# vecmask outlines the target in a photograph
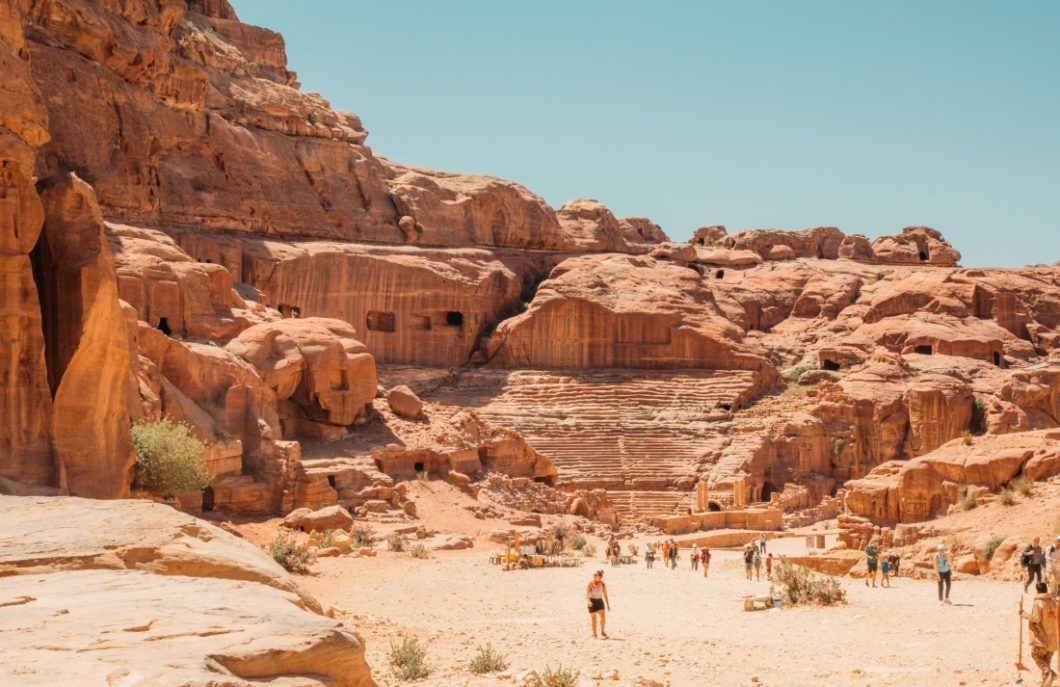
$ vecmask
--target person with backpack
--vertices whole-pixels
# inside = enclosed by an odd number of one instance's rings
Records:
[[[647,569],[652,569],[655,556],[654,546],[650,545],[646,547],[645,556],[645,560]]]
[[[698,545],[694,543],[691,548],[690,552],[691,570],[694,571],[698,570],[698,566],[700,558],[699,554]]]
[[[748,580],[752,580],[753,561],[756,554],[754,544],[747,544],[744,549],[744,553],[743,557],[744,559],[746,579]]]
[[[678,554],[678,545],[675,539],[671,539],[670,546],[670,565],[671,569],[676,570],[677,566]]]
[[[939,602],[945,604],[950,604],[949,596],[952,580],[952,573],[950,565],[949,557],[944,544],[938,544],[937,553],[934,557],[934,567],[936,574],[938,589]]]
[[[867,573],[865,579],[866,586],[868,586],[871,578],[871,587],[876,587],[876,581],[878,562],[880,551],[879,546],[874,538],[865,548],[867,569]]]
[[[1030,611],[1021,611],[1021,616],[1027,619],[1030,632],[1031,656],[1041,671],[1043,687],[1050,687],[1057,678],[1057,674],[1051,667],[1053,654],[1058,648],[1057,623],[1057,603],[1048,592],[1048,585],[1039,581],[1036,585],[1036,594]]]
[[[709,548],[704,547],[701,552],[700,555],[703,573],[704,573],[704,578],[708,577],[711,555]]]
[[[1042,576],[1042,567],[1045,560],[1044,553],[1040,545],[1040,537],[1035,537],[1032,541],[1022,552],[1020,560],[1021,565],[1027,569],[1027,579],[1024,585],[1024,591],[1026,594],[1033,580],[1040,584],[1043,581]]]

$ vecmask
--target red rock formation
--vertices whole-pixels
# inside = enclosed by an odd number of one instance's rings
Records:
[[[774,370],[755,347],[742,341],[742,331],[725,318],[696,271],[646,258],[609,255],[569,259],[556,268],[540,287],[528,312],[501,323],[487,345],[487,355],[495,366],[553,369],[576,368],[689,368],[754,370],[761,373],[761,387],[767,387],[777,379]]]
[[[0,73],[4,74],[4,92],[0,100],[0,476],[35,485],[56,484],[58,476],[52,456],[50,440],[51,398],[47,377],[40,310],[30,257],[43,225],[44,213],[32,179],[35,148],[48,141],[47,116],[41,94],[30,75],[29,52],[24,40],[18,12],[11,2],[0,5]]]
[[[90,187],[72,174],[45,183],[41,196],[45,210],[44,232],[35,251],[37,264],[46,276],[41,289],[49,380],[54,391],[51,435],[63,478],[60,482],[71,494],[96,498],[128,497],[134,456],[130,432],[130,352],[125,320],[119,301],[112,254],[105,238],[103,220]]]
[[[227,351],[252,364],[280,402],[290,400],[294,407],[284,406],[280,420],[284,435],[309,434],[304,425],[307,421],[344,427],[365,416],[377,391],[375,362],[365,346],[355,339],[356,332],[345,322],[320,318],[292,319],[257,325],[245,330],[225,347]]]
[[[981,487],[994,492],[1021,473],[1033,479],[1044,479],[1060,473],[1060,451],[1055,443],[1057,431],[1043,431],[976,438],[970,446],[964,440],[955,440],[926,455],[904,462],[889,462],[879,466],[864,478],[847,483],[846,508],[850,512],[884,524],[918,522],[942,514],[947,507],[957,501],[960,487]]]

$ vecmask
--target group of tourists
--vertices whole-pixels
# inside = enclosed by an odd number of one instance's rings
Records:
[[[899,553],[893,551],[884,555],[877,539],[873,538],[865,548],[867,569],[865,579],[865,586],[876,587],[877,576],[879,572],[881,587],[891,587],[890,580],[892,576],[897,577],[899,573],[901,560]],[[946,596],[948,600],[949,587],[947,582]],[[943,600],[940,582],[940,601]],[[945,566],[948,575],[948,562]]]
[[[661,557],[664,566],[676,570],[679,557],[679,545],[673,538],[659,542],[653,542],[646,547],[644,559],[647,569],[652,569],[656,559]],[[689,550],[691,570],[696,571],[702,568],[704,578],[708,577],[712,554],[707,547],[700,548],[697,544],[693,543]]]
[[[743,552],[743,558],[745,569],[745,575],[747,580],[761,580],[761,571],[764,564],[766,571],[767,579],[772,580],[773,554],[765,552],[765,541],[763,537],[758,543],[749,543],[745,545]]]

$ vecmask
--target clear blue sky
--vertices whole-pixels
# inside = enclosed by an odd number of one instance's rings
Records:
[[[456,2],[373,0],[231,0],[242,20],[278,30],[286,37],[290,68],[298,72],[305,90],[321,92],[335,107],[360,114],[370,132],[368,143],[381,155],[408,164],[509,178],[520,182],[555,206],[575,197],[600,199],[618,215],[649,216],[679,241],[703,224],[725,224],[728,228],[834,226],[873,237],[914,223],[936,227],[964,254],[963,264],[1012,266],[1060,260],[1060,2],[898,1],[847,0],[683,2],[461,0]]]

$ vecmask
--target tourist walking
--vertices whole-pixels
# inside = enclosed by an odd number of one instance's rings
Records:
[[[708,577],[711,555],[709,548],[704,547],[701,552],[700,555],[704,579]]]
[[[865,548],[867,571],[865,583],[868,587],[871,579],[871,587],[876,587],[876,580],[879,554],[880,550],[877,541],[873,538]]]
[[[606,632],[606,611],[610,610],[609,600],[606,585],[603,581],[604,570],[597,570],[594,575],[586,590],[586,598],[591,621],[593,639],[597,637],[597,619],[599,616],[600,635],[605,639],[609,638]]]
[[[698,570],[699,558],[699,554],[698,545],[694,542],[690,550],[690,560],[691,570],[695,571]]]
[[[670,546],[670,565],[671,569],[676,570],[677,566],[678,554],[678,545],[676,540],[671,539]]]
[[[1042,569],[1045,557],[1042,547],[1040,545],[1040,537],[1034,537],[1033,541],[1022,551],[1020,562],[1027,570],[1027,579],[1024,585],[1024,592],[1027,592],[1033,580],[1038,583],[1042,582]]]
[[[880,563],[881,575],[881,587],[890,587],[890,578],[891,562],[889,557],[885,557]]]
[[[758,548],[761,555],[766,555],[766,538],[764,534],[760,534],[758,541]]]
[[[670,555],[670,544],[669,540],[663,541],[662,550],[663,555],[662,560],[664,567],[669,567]]]
[[[772,580],[773,554],[769,553],[765,559],[765,566],[767,575],[767,579]]]
[[[650,545],[646,547],[645,556],[645,560],[647,569],[652,569],[655,557],[654,547]]]
[[[1046,574],[1049,592],[1055,599],[1060,591],[1060,536],[1059,534],[1045,552]]]
[[[939,544],[934,559],[934,568],[936,573],[938,588],[939,603],[950,604],[949,598],[952,579],[952,574],[950,564],[949,555],[944,544]]]
[[[755,554],[754,547],[752,544],[747,544],[744,549],[744,552],[743,559],[744,557],[746,580],[752,580],[752,576],[753,562]]]
[[[1043,687],[1051,687],[1058,676],[1051,666],[1053,654],[1058,650],[1057,621],[1057,602],[1050,596],[1047,583],[1039,582],[1036,585],[1036,594],[1030,612],[1025,611],[1020,614],[1028,620],[1030,632],[1031,656],[1041,671]]]
[[[760,581],[760,577],[762,564],[762,555],[756,547],[753,554],[753,564],[755,575],[756,580]]]

